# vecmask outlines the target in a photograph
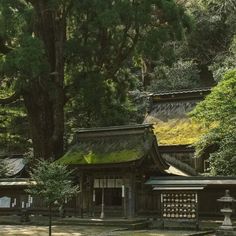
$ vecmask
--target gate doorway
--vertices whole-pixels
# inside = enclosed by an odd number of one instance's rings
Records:
[[[118,206],[122,207],[122,192],[121,188],[104,188],[104,205],[108,207],[116,206],[117,208]],[[95,191],[95,206],[98,206],[102,204],[102,189],[100,188],[96,188]]]

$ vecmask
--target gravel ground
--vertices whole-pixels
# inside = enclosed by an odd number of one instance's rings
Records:
[[[116,231],[116,228],[102,227],[97,227],[91,226],[93,227],[81,226],[52,226],[52,236],[187,236],[194,232],[186,231],[168,231],[150,230],[128,231]],[[48,227],[42,226],[30,226],[0,225],[0,235],[3,236],[48,236]]]

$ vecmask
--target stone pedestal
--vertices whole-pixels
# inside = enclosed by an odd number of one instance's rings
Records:
[[[234,227],[232,230],[220,229],[219,228],[216,232],[216,236],[236,236],[236,232]]]
[[[228,208],[223,208],[225,209],[221,209],[221,213],[222,212],[224,216],[224,220],[222,224],[219,228],[222,230],[231,230],[232,232],[233,228],[234,230],[232,222],[230,217],[233,211],[232,209]]]
[[[226,190],[225,192],[225,196],[217,200],[218,202],[222,202],[224,205],[222,210],[221,208],[221,212],[224,216],[224,220],[222,224],[216,232],[216,236],[236,236],[235,226],[234,228],[230,217],[233,212],[232,207],[233,202],[235,202],[235,199],[230,196],[229,191],[230,190]]]

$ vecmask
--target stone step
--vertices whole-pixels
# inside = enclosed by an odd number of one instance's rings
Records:
[[[148,227],[149,223],[149,221],[145,219],[132,219],[134,220],[126,219],[82,219],[78,218],[78,219],[73,218],[69,218],[67,219],[53,221],[53,224],[60,225],[75,225],[88,226],[86,225],[93,226],[113,226],[111,227],[118,226],[123,228],[132,229],[144,229]]]

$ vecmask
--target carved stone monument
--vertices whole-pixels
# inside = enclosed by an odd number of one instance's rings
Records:
[[[230,196],[230,191],[228,190],[225,191],[225,195],[216,201],[221,202],[223,203],[223,207],[221,210],[224,216],[224,220],[222,224],[216,232],[216,235],[219,236],[236,236],[235,226],[234,228],[230,217],[233,212],[232,206],[235,201],[235,199],[234,198]]]

